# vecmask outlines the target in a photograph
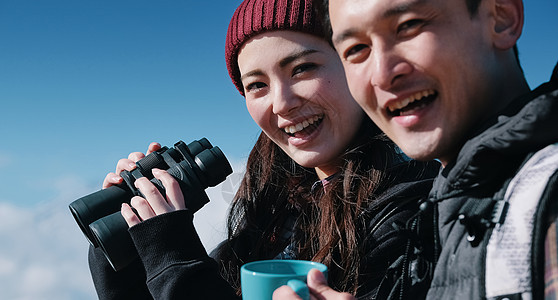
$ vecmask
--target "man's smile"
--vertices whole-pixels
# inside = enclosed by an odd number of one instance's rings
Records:
[[[438,94],[435,90],[430,89],[415,93],[411,96],[407,97],[400,101],[394,101],[388,105],[387,109],[388,115],[393,117],[398,116],[403,116],[410,115],[429,104],[435,99]]]

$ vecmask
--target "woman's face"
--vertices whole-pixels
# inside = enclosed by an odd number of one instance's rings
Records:
[[[238,63],[245,92],[247,109],[252,117],[266,135],[280,147],[295,161],[304,167],[315,168],[319,177],[324,178],[337,172],[342,163],[340,156],[352,141],[362,122],[364,115],[361,109],[351,96],[346,81],[342,65],[335,51],[326,41],[315,36],[298,32],[282,30],[260,34],[249,40],[241,49],[238,56]]]

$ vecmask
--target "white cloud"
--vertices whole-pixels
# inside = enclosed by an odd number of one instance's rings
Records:
[[[3,276],[7,276],[16,271],[17,267],[16,263],[13,261],[9,260],[5,258],[0,258],[0,277]]]
[[[87,263],[87,253],[88,243],[75,222],[68,209],[68,203],[95,190],[87,185],[76,176],[70,176],[53,180],[51,186],[57,187],[58,195],[54,200],[41,202],[33,207],[17,207],[14,201],[0,201],[0,293],[2,299],[24,300],[57,299],[97,299],[93,286]],[[224,184],[206,190],[211,201],[195,215],[195,224],[201,239],[209,252],[226,236],[225,225],[226,213],[232,197],[230,187],[237,187],[239,175],[245,168],[242,162],[233,165],[235,172]]]
[[[0,238],[2,242],[0,246],[0,288],[3,299],[96,299],[87,267],[87,243],[81,235],[80,231],[76,228],[66,207],[55,205],[61,202],[56,201],[32,209],[20,208],[8,203],[0,203]]]

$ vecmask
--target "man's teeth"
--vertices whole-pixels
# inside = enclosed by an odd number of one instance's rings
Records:
[[[395,112],[393,111],[401,109],[403,108],[417,100],[419,100],[423,98],[434,94],[436,92],[433,90],[427,90],[419,92],[418,92],[398,102],[392,103],[388,108],[390,112]]]
[[[284,128],[284,131],[287,133],[293,134],[300,131],[319,120],[320,120],[320,117],[319,116],[315,116],[295,125],[289,126]]]

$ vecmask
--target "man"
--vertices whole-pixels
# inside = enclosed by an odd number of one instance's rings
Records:
[[[553,204],[558,196],[558,144],[558,65],[550,82],[531,92],[518,62],[516,44],[523,28],[523,4],[521,0],[329,0],[329,8],[333,43],[342,60],[352,94],[371,118],[410,157],[423,160],[439,159],[443,166],[430,195],[430,204],[423,208],[438,211],[440,250],[428,299],[535,299],[555,296],[554,280],[558,275],[556,241],[556,210]],[[330,299],[348,296],[335,293],[309,275],[309,285],[314,293]]]

